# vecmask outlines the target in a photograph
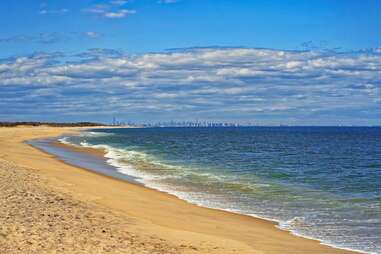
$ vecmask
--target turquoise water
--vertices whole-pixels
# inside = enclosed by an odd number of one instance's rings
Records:
[[[340,247],[360,250],[371,253],[381,253],[381,128],[307,127],[245,127],[240,128],[156,128],[134,129],[106,129],[83,132],[80,136],[64,137],[59,140],[82,146],[101,147],[107,150],[107,163],[120,173],[131,176],[143,184],[176,195],[181,198],[200,205],[247,214],[278,221],[279,227],[304,236],[320,240],[324,243]]]

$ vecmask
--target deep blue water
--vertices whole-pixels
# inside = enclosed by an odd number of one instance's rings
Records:
[[[107,160],[121,173],[137,177],[138,181],[148,186],[174,194],[191,202],[210,207],[218,208],[271,219],[280,222],[280,227],[337,246],[381,254],[381,128],[361,127],[243,127],[241,128],[156,128],[134,129],[106,129],[83,132],[80,136],[67,137],[62,140],[79,145],[101,147],[108,149]]]

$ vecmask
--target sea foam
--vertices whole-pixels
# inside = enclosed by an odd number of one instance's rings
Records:
[[[208,193],[202,187],[198,190],[188,188],[181,186],[181,182],[185,179],[189,179],[193,181],[201,181],[200,184],[204,184],[217,185],[234,190],[254,192],[258,189],[267,188],[271,189],[273,186],[265,182],[248,183],[247,187],[240,179],[236,180],[232,177],[228,177],[222,174],[215,174],[211,172],[200,171],[194,170],[190,167],[167,164],[151,155],[144,152],[126,148],[119,148],[113,145],[99,144],[96,145],[91,143],[92,138],[105,137],[113,133],[84,132],[81,136],[82,140],[79,144],[84,147],[100,148],[106,151],[105,157],[108,164],[114,167],[119,173],[135,177],[137,181],[148,187],[156,189],[174,195],[197,205],[250,215],[254,217],[260,218],[277,222],[280,229],[289,231],[296,235],[322,241],[323,244],[346,249],[357,250],[366,247],[363,242],[357,244],[352,242],[349,249],[347,240],[340,239],[340,235],[333,235],[328,237],[318,230],[321,222],[315,221],[314,217],[295,214],[291,216],[286,216],[280,219],[275,216],[268,216],[267,209],[254,211],[241,206],[233,200],[224,199],[225,197],[215,193]],[[134,164],[142,162],[153,166],[151,170],[142,170]],[[163,168],[168,171],[159,172],[155,172],[155,168]],[[178,185],[172,182],[168,183],[168,179],[177,181]],[[67,139],[62,139],[61,142],[71,142]],[[378,253],[376,252],[368,251],[367,253]],[[370,220],[376,223],[379,220]]]

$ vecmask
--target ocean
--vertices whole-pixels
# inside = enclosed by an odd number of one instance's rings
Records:
[[[176,195],[180,198],[202,206],[221,209],[277,221],[281,229],[288,230],[295,234],[319,240],[328,245],[371,253],[381,253],[381,128],[375,127],[238,127],[234,128],[138,128],[98,129],[83,131],[80,135],[60,137],[61,142],[81,146],[107,149],[107,153],[104,162],[93,161],[93,165],[105,164],[102,170],[107,174]],[[76,165],[76,156],[70,155],[65,159]],[[35,145],[54,153],[54,149],[35,143]]]

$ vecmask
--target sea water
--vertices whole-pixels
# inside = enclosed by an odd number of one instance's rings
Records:
[[[137,181],[147,186],[170,193],[195,204],[261,217],[279,222],[279,227],[297,234],[320,240],[325,244],[372,253],[381,253],[381,128],[373,127],[239,127],[235,128],[129,128],[92,130],[83,132],[78,136],[68,136],[59,138],[61,142],[81,146],[107,149],[106,161],[117,172],[132,177]]]

